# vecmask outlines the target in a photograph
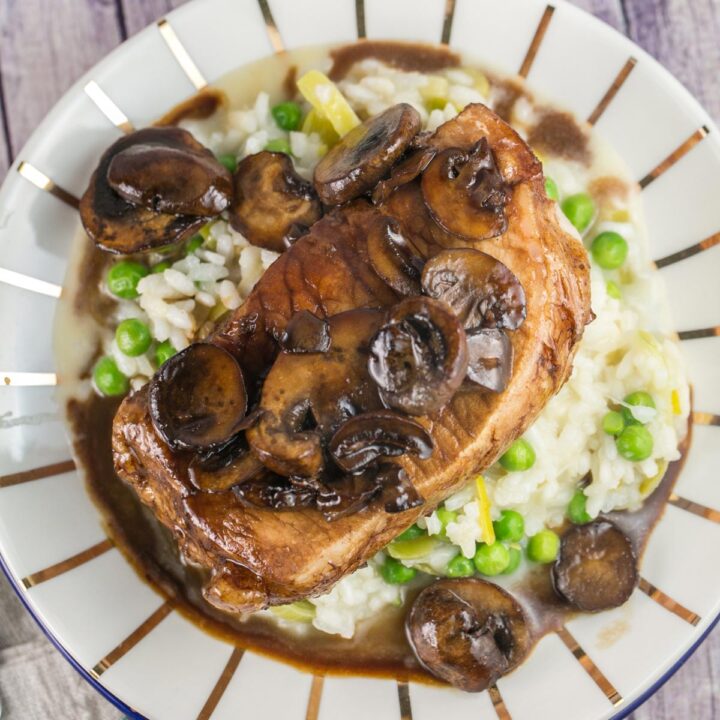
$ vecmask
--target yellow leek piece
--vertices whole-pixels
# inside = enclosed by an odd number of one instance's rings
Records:
[[[495,534],[490,512],[490,505],[483,476],[479,475],[475,479],[476,493],[478,505],[478,520],[481,532],[481,540],[488,545],[495,543]]]
[[[279,618],[290,621],[301,622],[312,622],[315,616],[316,610],[315,606],[310,602],[306,600],[300,600],[293,603],[271,607],[270,611]]]
[[[311,70],[303,75],[297,82],[298,89],[304,97],[318,113],[322,117],[328,120],[341,138],[361,122],[336,85],[324,74],[316,70]]]
[[[425,557],[437,547],[441,541],[428,536],[422,536],[410,540],[398,541],[391,543],[387,546],[387,551],[390,556],[399,560],[413,560]]]
[[[676,415],[681,415],[682,411],[679,394],[677,390],[673,389],[671,393],[671,402],[673,413]]]
[[[658,486],[662,480],[668,468],[668,461],[661,461],[659,464],[659,471],[653,476],[644,478],[639,487],[640,494],[643,499],[648,497]]]
[[[628,210],[624,209],[618,209],[620,210],[615,210],[610,214],[610,219],[615,222],[630,222],[630,214]]]
[[[338,142],[339,136],[329,121],[323,117],[313,108],[307,115],[302,126],[302,132],[307,134],[316,133],[326,146],[331,147]]]

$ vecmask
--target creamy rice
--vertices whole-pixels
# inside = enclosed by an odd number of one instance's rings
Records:
[[[524,437],[534,446],[538,459],[528,471],[508,473],[496,464],[484,474],[493,520],[506,508],[523,514],[528,535],[563,522],[568,503],[588,472],[593,479],[585,489],[590,516],[616,509],[637,509],[658,483],[668,464],[679,457],[678,444],[684,435],[689,408],[689,392],[682,359],[671,329],[665,287],[650,262],[637,191],[616,153],[593,136],[589,141],[595,161],[588,167],[576,161],[541,156],[546,174],[556,180],[561,198],[587,189],[598,178],[610,175],[626,180],[628,195],[609,199],[585,234],[588,239],[605,230],[616,230],[628,240],[629,256],[621,269],[609,272],[592,265],[592,306],[597,319],[587,327],[578,350],[571,379],[550,402]],[[115,321],[136,316],[149,324],[156,342],[170,341],[177,351],[209,333],[220,314],[238,307],[277,254],[252,246],[222,218],[203,230],[203,244],[159,274],[151,274],[140,281],[137,300],[118,302]],[[373,59],[356,64],[339,86],[361,118],[374,114],[398,102],[408,102],[421,113],[425,129],[434,130],[470,102],[496,104],[499,91],[477,70],[452,68],[431,75],[395,70]],[[297,172],[307,178],[327,148],[317,133],[283,132],[272,119],[268,94],[261,91],[252,107],[226,111],[206,121],[185,121],[182,125],[216,153],[235,153],[239,159],[263,149],[273,139],[288,140]],[[313,625],[321,631],[352,637],[356,623],[374,615],[383,606],[403,602],[404,587],[385,583],[378,570],[385,556],[381,553],[368,565],[340,581],[329,593],[309,601],[315,607]],[[442,576],[449,560],[459,553],[471,558],[482,536],[475,487],[473,482],[443,503],[458,516],[443,529],[436,511],[417,523],[438,541],[426,556],[402,562]],[[649,459],[636,464],[619,456],[613,437],[602,431],[602,420],[609,408],[637,389],[651,393],[658,409],[632,409],[651,431],[655,446]],[[158,369],[152,351],[133,359],[122,354],[109,330],[103,346],[137,389]],[[514,105],[512,123],[525,138],[537,116],[537,106],[523,96]],[[608,280],[618,284],[623,295],[618,299],[608,293]],[[558,207],[558,219],[575,235],[574,231]],[[302,626],[283,618],[283,626]],[[159,253],[150,262],[161,262]]]

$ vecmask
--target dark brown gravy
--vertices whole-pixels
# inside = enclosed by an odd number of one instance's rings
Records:
[[[372,41],[364,40],[359,42],[342,46],[332,50],[330,54],[333,63],[328,76],[334,80],[339,80],[346,76],[353,64],[369,58],[379,60],[396,68],[402,70],[425,72],[433,72],[444,68],[458,66],[460,62],[460,56],[444,46],[434,45],[425,45],[392,41]]]
[[[243,621],[218,611],[203,600],[200,591],[205,578],[203,573],[183,563],[171,534],[137,498],[134,492],[114,474],[110,442],[111,423],[119,401],[94,396],[86,402],[71,401],[68,408],[78,461],[85,471],[89,492],[103,514],[112,538],[141,576],[172,600],[179,611],[206,631],[239,646],[252,649],[316,673],[349,674],[411,679],[426,682],[438,682],[420,667],[405,638],[404,627],[404,608],[388,608],[371,621],[360,622],[355,638],[347,640],[323,633],[310,626],[303,635],[280,629],[272,619],[256,616]],[[509,588],[526,608],[535,640],[559,628],[573,613],[557,597],[551,588],[549,566],[537,566]],[[608,515],[632,540],[638,555],[642,554],[651,531],[661,515],[680,471],[690,443],[690,433],[682,444],[682,458],[670,465],[664,479],[638,512],[615,512]],[[409,593],[408,602],[431,579],[427,577]]]
[[[172,600],[177,610],[203,629],[234,644],[274,657],[315,673],[364,675],[439,682],[420,666],[406,640],[404,629],[405,608],[387,608],[374,619],[360,623],[352,641],[325,634],[308,625],[304,635],[279,628],[272,619],[258,615],[244,620],[221,613],[202,599],[201,588],[206,578],[203,572],[183,562],[170,531],[160,524],[134,493],[114,473],[110,441],[112,420],[120,401],[93,396],[85,402],[69,401],[68,412],[79,466],[85,471],[89,493],[102,512],[113,540],[133,565],[138,574]],[[428,71],[459,65],[461,58],[444,47],[366,41],[333,49],[331,78],[342,78],[356,61],[371,57],[383,60],[400,69]],[[560,627],[573,613],[553,593],[548,566],[537,566],[509,587],[525,606],[535,640]],[[663,481],[639,511],[612,513],[608,516],[630,536],[640,557],[651,531],[662,514],[690,444],[690,433],[682,445],[682,459],[670,465]],[[112,301],[95,291],[109,258],[88,242],[80,266],[79,287],[85,289],[73,298],[75,311],[80,315],[91,315],[102,324],[109,315]],[[223,101],[216,91],[207,91],[172,110],[157,124],[173,124],[183,117],[208,117]],[[498,110],[503,117],[509,117],[514,101],[524,92],[513,80],[505,85],[506,101]],[[576,141],[581,128],[563,126],[546,128],[552,138],[570,131]],[[430,578],[426,575],[409,592],[406,607]],[[293,78],[296,68],[291,68],[286,78]],[[294,95],[285,87],[286,97]]]

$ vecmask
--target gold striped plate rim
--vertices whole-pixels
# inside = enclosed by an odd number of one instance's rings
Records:
[[[92,546],[60,562],[54,564],[44,569],[24,577],[21,581],[22,585],[26,590],[48,581],[77,568],[86,563],[95,559],[109,551],[114,545],[111,539],[107,538]]]
[[[622,696],[585,651],[574,637],[565,626],[556,631],[558,636],[578,661],[586,672],[614,706],[616,706],[623,702]]]
[[[664,174],[680,160],[708,135],[710,131],[708,127],[704,125],[694,131],[691,135],[639,181],[640,188],[644,189]]]

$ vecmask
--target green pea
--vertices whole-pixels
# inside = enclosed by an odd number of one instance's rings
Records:
[[[522,515],[516,511],[512,510],[503,510],[499,519],[493,522],[494,529],[497,540],[512,542],[518,542],[524,537],[524,519]]]
[[[203,245],[204,241],[203,237],[199,234],[196,234],[189,240],[186,246],[185,251],[185,256],[189,255],[193,253]]]
[[[162,366],[165,362],[176,354],[176,350],[175,349],[169,340],[166,340],[159,344],[155,352],[155,356],[158,367]]]
[[[171,266],[170,262],[166,261],[162,261],[154,265],[151,269],[151,274],[159,274],[164,272],[165,270],[170,268]]]
[[[654,444],[652,434],[643,425],[631,425],[626,427],[616,440],[616,444],[619,454],[626,459],[635,462],[639,462],[645,460],[651,456]]]
[[[280,128],[287,131],[291,131],[295,130],[299,127],[302,114],[301,110],[298,104],[291,101],[287,101],[274,106],[271,110],[271,112],[276,123]]]
[[[564,213],[576,229],[581,233],[589,227],[595,213],[595,207],[593,201],[590,196],[585,193],[579,193],[568,197],[563,201],[561,206]]]
[[[619,233],[612,231],[605,231],[596,236],[592,243],[591,248],[592,257],[601,268],[608,270],[616,269],[622,266],[626,259],[628,251],[628,246],[627,242]]]
[[[554,561],[558,554],[560,543],[560,538],[555,532],[545,529],[530,537],[526,550],[528,558],[532,561],[538,563],[546,564]]]
[[[402,533],[395,538],[396,541],[403,541],[412,540],[422,536],[426,534],[426,530],[420,528],[417,524],[413,524]]]
[[[503,575],[507,575],[511,574],[517,570],[521,562],[522,556],[521,550],[517,547],[511,546],[508,548],[510,560],[508,565],[506,569],[502,572]]]
[[[502,542],[496,542],[490,545],[483,543],[479,545],[474,556],[473,561],[478,572],[486,576],[494,576],[503,572],[508,566],[510,562],[510,554],[508,549]]]
[[[509,471],[523,471],[532,467],[536,458],[535,452],[531,444],[523,438],[514,441],[506,451],[500,458],[499,461],[502,467]]]
[[[609,411],[603,418],[602,423],[602,427],[605,433],[615,436],[619,435],[625,427],[625,420],[622,413],[615,411]]]
[[[394,558],[388,557],[380,568],[380,573],[385,581],[390,584],[405,584],[414,578],[417,573],[417,569],[407,567]]]
[[[608,281],[606,285],[606,291],[609,296],[614,299],[619,300],[622,298],[622,293],[619,286],[613,281]]]
[[[291,154],[291,147],[289,143],[286,139],[282,138],[271,139],[266,145],[265,150],[269,151],[283,153],[289,155]]]
[[[575,524],[586,524],[592,520],[586,509],[587,498],[582,490],[578,490],[573,496],[567,508],[567,516],[570,521]]]
[[[135,318],[123,320],[118,326],[115,335],[116,342],[120,350],[126,355],[133,357],[141,355],[148,350],[152,342],[152,338],[148,325]]]
[[[657,407],[651,395],[644,391],[636,391],[626,396],[623,401],[627,404],[633,406],[643,406],[653,408]],[[626,425],[633,425],[644,424],[637,420],[630,409],[623,406],[620,411],[622,414]]]
[[[469,577],[473,575],[475,571],[475,567],[472,559],[465,558],[463,555],[459,554],[448,562],[446,573],[448,577],[454,578],[461,577]]]
[[[228,154],[222,154],[217,157],[218,162],[220,162],[229,172],[234,173],[237,167],[237,159],[235,155],[230,153]]]
[[[137,286],[140,280],[150,272],[147,267],[139,263],[131,261],[122,261],[113,265],[108,272],[106,280],[109,291],[118,297],[125,299],[133,299],[138,297]]]
[[[93,368],[93,379],[95,386],[100,393],[106,396],[115,396],[124,395],[129,389],[129,383],[128,379],[119,369],[114,359],[107,356],[100,359]]]
[[[446,529],[448,524],[456,521],[457,517],[457,512],[449,510],[443,506],[436,509],[436,514],[442,525],[442,530],[440,534],[444,536],[446,533]]]
[[[545,187],[547,196],[552,200],[558,202],[560,197],[558,187],[555,181],[549,177],[545,177]]]

